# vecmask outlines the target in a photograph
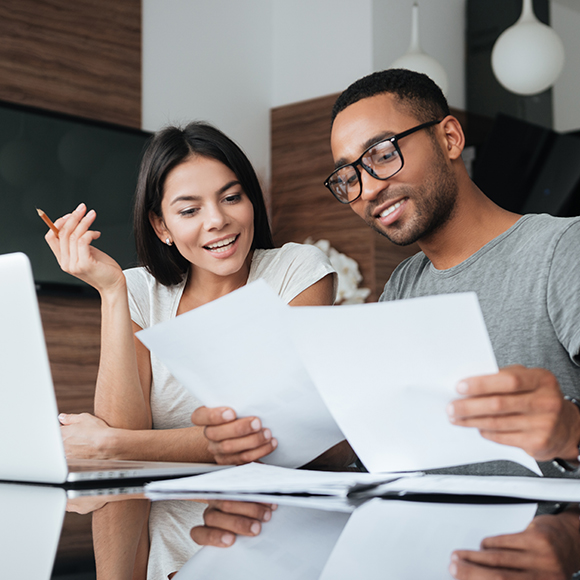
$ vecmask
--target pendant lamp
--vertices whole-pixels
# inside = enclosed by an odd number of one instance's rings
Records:
[[[532,95],[542,92],[552,86],[560,74],[564,64],[564,48],[562,42],[554,30],[537,19],[533,11],[532,0],[523,0],[522,12],[517,22],[502,33],[497,40],[492,51],[492,66],[494,74],[501,85],[508,90],[519,95]]]
[[[406,53],[391,64],[391,68],[403,68],[423,73],[430,77],[440,88],[445,95],[448,89],[448,80],[446,72],[440,63],[432,57],[428,55],[421,49],[419,39],[419,6],[415,3],[412,10],[412,16],[411,39],[410,45]]]

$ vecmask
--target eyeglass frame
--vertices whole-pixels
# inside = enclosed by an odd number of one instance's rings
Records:
[[[335,169],[324,182],[324,185],[341,204],[350,204],[359,199],[362,194],[362,184],[361,173],[357,166],[359,165],[370,175],[374,178],[383,181],[388,180],[402,170],[404,165],[404,158],[398,144],[399,140],[416,132],[425,128],[441,123],[445,119],[440,119],[423,123],[405,131],[388,138],[382,139],[371,145],[364,151],[358,159],[351,163],[345,164]],[[372,168],[365,165],[362,160],[369,151],[380,144],[388,141],[392,143],[401,160],[401,166],[393,174],[383,178],[376,175]],[[339,171],[349,166],[353,167],[358,179],[360,190],[359,194],[352,200],[344,200],[338,197],[336,193],[331,188],[329,183],[331,178]]]

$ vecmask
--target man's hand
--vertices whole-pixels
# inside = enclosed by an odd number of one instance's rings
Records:
[[[271,519],[272,511],[276,509],[276,505],[249,502],[216,500],[210,502],[204,513],[204,525],[191,528],[191,538],[200,545],[210,545],[220,547],[230,547],[235,541],[236,535],[255,536],[259,534],[263,523]]]
[[[550,461],[557,457],[572,462],[577,462],[580,434],[580,413],[574,404],[564,399],[557,380],[548,370],[535,368],[529,369],[518,365],[504,368],[498,374],[468,378],[457,385],[457,391],[465,397],[454,401],[448,407],[449,420],[456,425],[478,428],[482,436],[498,443],[521,448],[538,461]]]
[[[273,438],[269,429],[263,428],[260,419],[256,417],[245,417],[237,420],[234,410],[226,407],[211,408],[200,407],[193,412],[191,419],[194,424],[204,427],[204,434],[208,442],[208,449],[214,456],[216,463],[240,465],[258,460],[272,452],[277,447],[278,441]]]
[[[580,567],[580,539],[578,511],[574,510],[556,515],[546,515],[535,517],[526,530],[520,533],[487,538],[483,540],[480,551],[459,550],[453,553],[451,558],[450,571],[454,578],[461,580],[494,580],[498,579],[539,580],[568,580]]]

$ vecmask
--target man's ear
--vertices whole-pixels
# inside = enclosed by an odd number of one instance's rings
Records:
[[[161,241],[165,244],[167,239],[172,239],[165,225],[163,218],[151,211],[149,214],[149,220],[156,234]]]
[[[455,160],[459,158],[465,146],[465,137],[460,122],[453,116],[446,116],[440,124],[443,129],[446,149],[448,156],[450,160]]]

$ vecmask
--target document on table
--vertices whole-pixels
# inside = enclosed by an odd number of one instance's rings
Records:
[[[230,578],[238,580],[294,580],[298,578],[305,580],[318,580],[326,562],[347,522],[350,514],[312,509],[283,506],[279,506],[268,523],[262,527],[259,537],[250,537],[238,536],[234,545],[226,550],[208,546],[193,556],[182,568],[176,576],[174,580],[209,580]]]
[[[197,476],[152,482],[145,487],[148,497],[156,499],[154,493],[177,492],[215,492],[238,493],[274,493],[291,494],[304,493],[345,497],[351,488],[356,485],[376,485],[401,476],[412,477],[420,474],[375,474],[356,472],[338,472],[291,469],[258,463],[247,464]]]
[[[296,347],[324,401],[357,455],[370,472],[421,470],[496,460],[516,461],[541,475],[537,463],[521,449],[498,444],[482,438],[476,429],[453,426],[448,419],[445,407],[458,396],[455,386],[460,380],[472,376],[496,373],[498,368],[475,293],[462,293],[380,303],[335,307],[289,308],[286,313]]]
[[[349,580],[353,578],[401,580],[427,578],[434,580],[446,580],[450,578],[449,569],[452,552],[459,549],[479,550],[481,541],[487,537],[521,532],[528,526],[536,512],[537,504],[503,505],[436,504],[379,500],[375,499],[362,505],[352,514],[329,559],[320,578],[322,580]]]
[[[468,495],[475,496],[504,497],[537,501],[580,502],[580,486],[577,479],[508,476],[479,476],[426,474],[422,472],[396,473],[329,472],[291,469],[256,463],[252,463],[191,477],[155,482],[146,485],[146,495],[153,500],[168,499],[169,493],[183,498],[200,492],[219,494],[236,494],[242,499],[267,502],[274,500],[258,499],[257,495],[286,494],[306,494],[342,498],[348,497],[355,502],[375,497],[388,497],[411,494],[440,494],[462,496]]]
[[[227,406],[235,410],[238,417],[257,416],[279,442],[276,450],[261,461],[289,467],[298,467],[309,462],[344,438],[315,387],[286,329],[285,312],[290,309],[263,280],[259,280],[219,299],[170,320],[136,333],[147,348],[157,355],[175,377],[208,407]]]

